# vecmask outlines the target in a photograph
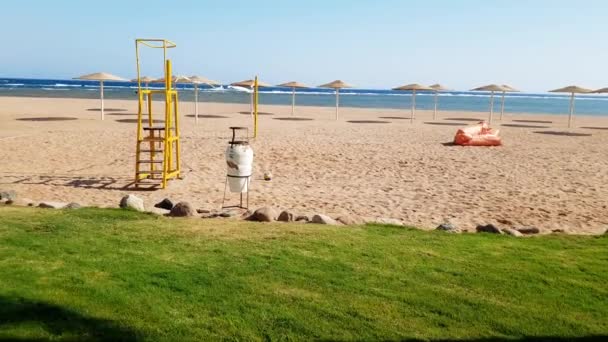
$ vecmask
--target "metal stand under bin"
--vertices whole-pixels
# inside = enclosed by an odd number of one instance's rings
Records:
[[[222,203],[222,209],[229,208],[234,208],[249,209],[249,198],[250,180],[252,171],[253,157],[253,152],[249,146],[248,133],[248,127],[229,127],[232,131],[232,138],[226,151],[226,158],[228,169],[225,182],[224,193]],[[227,191],[229,184],[229,180],[233,180],[235,179],[244,179],[244,182],[238,182],[242,185],[241,189],[246,189],[246,191],[240,191],[240,200],[238,205],[225,205]],[[237,160],[241,162],[250,158],[250,162],[248,163],[237,165],[230,157],[237,153],[239,150],[242,154]],[[244,131],[246,136],[237,139],[237,131]],[[246,192],[246,202],[244,206],[243,199],[244,199],[243,192]],[[235,146],[241,146],[240,150],[235,149]],[[231,192],[239,192],[232,189]],[[243,172],[246,174],[238,174]]]
[[[228,178],[231,177],[238,177],[240,176],[230,176],[227,175],[225,183],[224,194],[222,204],[222,209],[235,208],[245,209],[249,209],[249,191],[247,191],[246,200],[246,204],[247,205],[243,206],[243,194],[241,191],[240,196],[240,200],[239,205],[230,205],[226,206],[224,205],[226,198],[226,191],[228,184]],[[247,181],[247,186],[249,189],[249,180],[250,176],[241,176],[239,177],[241,178],[247,178],[246,183]]]

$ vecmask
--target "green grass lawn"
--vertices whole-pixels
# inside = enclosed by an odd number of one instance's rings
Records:
[[[177,341],[221,339],[240,340],[351,340],[458,339],[471,340],[550,337],[582,340],[608,338],[608,237],[548,236],[521,239],[485,234],[456,235],[385,226],[337,227],[303,224],[264,224],[226,220],[170,219],[121,210],[93,209],[62,211],[4,207],[0,209],[0,341],[165,340]]]

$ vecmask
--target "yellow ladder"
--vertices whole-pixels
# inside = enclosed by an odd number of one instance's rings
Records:
[[[166,40],[156,39],[137,39],[136,43],[138,90],[138,110],[136,156],[135,173],[135,186],[140,187],[144,185],[165,188],[169,179],[180,178],[180,152],[179,129],[178,94],[172,86],[172,68],[171,61],[166,58],[166,51],[164,51],[164,60],[165,88],[161,90],[142,89],[140,80],[139,43],[154,48],[165,48],[175,47],[174,43]],[[164,120],[155,119],[153,112],[153,103],[154,95],[164,95]],[[143,111],[147,107],[147,116]],[[157,158],[158,153],[163,156]],[[158,45],[159,41],[163,45]]]

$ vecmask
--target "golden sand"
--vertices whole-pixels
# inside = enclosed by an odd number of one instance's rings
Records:
[[[463,229],[473,230],[476,224],[499,223],[509,226],[536,226],[546,233],[559,228],[571,233],[601,233],[608,227],[608,130],[581,128],[566,130],[567,116],[507,115],[501,123],[541,127],[509,127],[495,121],[494,127],[501,129],[504,146],[491,148],[449,146],[457,127],[472,122],[460,119],[487,118],[485,113],[444,112],[433,125],[430,112],[418,111],[416,123],[395,117],[409,117],[409,110],[341,108],[340,121],[334,121],[334,108],[298,107],[296,116],[314,119],[306,121],[275,120],[291,116],[289,106],[261,106],[261,110],[274,115],[260,116],[260,136],[251,144],[256,154],[251,196],[251,208],[270,205],[304,214],[319,212],[334,216],[352,212],[365,217],[384,217],[401,219],[407,224],[429,229],[449,220]],[[229,136],[228,126],[252,126],[250,117],[237,112],[250,110],[248,105],[200,103],[200,113],[219,117],[202,118],[197,126],[189,115],[193,113],[193,103],[183,103],[181,129],[183,180],[172,181],[166,190],[136,191],[128,187],[134,176],[135,142],[135,123],[116,121],[135,118],[137,102],[124,100],[106,101],[106,107],[123,111],[107,110],[105,121],[99,121],[99,112],[88,110],[99,106],[96,100],[0,97],[0,189],[15,189],[20,196],[38,201],[47,200],[116,207],[123,194],[134,193],[145,200],[148,207],[166,197],[176,200],[187,200],[199,208],[218,209],[221,204],[226,170],[224,152]],[[576,127],[608,127],[607,118],[576,117]],[[70,117],[78,120],[60,121],[23,121],[18,119],[35,117]],[[592,136],[570,136],[545,134],[553,131],[583,133]],[[271,171],[274,177],[269,183],[262,180],[264,171]],[[348,121],[385,121],[389,123],[354,123]],[[515,120],[552,121],[548,123],[519,122]]]

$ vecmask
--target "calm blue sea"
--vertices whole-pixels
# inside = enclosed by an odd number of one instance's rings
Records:
[[[0,96],[80,98],[99,98],[99,83],[94,81],[38,79],[0,78]],[[411,105],[411,93],[388,90],[354,89],[343,89],[340,93],[340,105],[344,107],[375,108],[397,108],[408,109]],[[569,94],[562,94],[508,93],[505,102],[505,112],[517,113],[521,112],[530,113],[567,114],[569,107]],[[446,111],[470,111],[487,112],[489,105],[489,93],[451,91],[439,93],[439,109]],[[249,103],[250,95],[246,89],[224,86],[214,88],[200,86],[199,101],[227,103]],[[298,90],[296,101],[298,106],[335,106],[335,99],[333,91],[329,89],[310,88]],[[608,114],[608,96],[594,95],[581,95],[576,97],[576,114],[603,116]],[[104,82],[105,99],[136,99],[136,84],[127,82]],[[259,99],[261,104],[274,104],[291,105],[291,89],[275,87],[261,88]],[[416,101],[418,109],[433,109],[433,93],[417,93]],[[184,90],[180,92],[180,99],[190,101],[194,99],[193,85],[179,84],[178,88]],[[495,111],[500,111],[500,96],[495,97]]]

